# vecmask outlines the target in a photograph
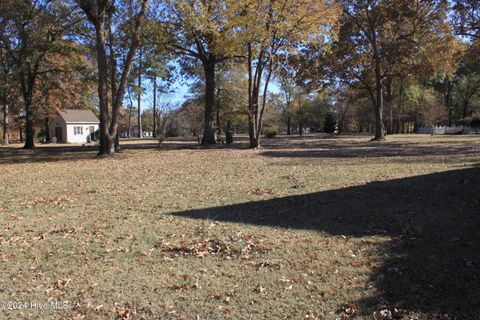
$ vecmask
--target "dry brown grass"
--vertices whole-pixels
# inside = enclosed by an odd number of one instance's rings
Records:
[[[420,136],[392,136],[387,143],[368,142],[368,138],[356,136],[337,137],[310,136],[302,138],[281,138],[266,140],[261,150],[247,150],[240,146],[203,149],[188,142],[167,141],[160,149],[151,141],[126,144],[123,152],[112,158],[96,158],[94,148],[42,147],[33,152],[0,147],[0,301],[31,302],[69,301],[67,310],[0,310],[0,318],[11,319],[155,319],[224,319],[351,319],[388,319],[389,314],[399,319],[441,317],[448,313],[450,319],[474,319],[480,309],[471,293],[479,289],[479,236],[470,229],[478,225],[478,198],[472,196],[479,188],[480,138],[475,136],[436,137]],[[444,290],[457,291],[451,296]]]

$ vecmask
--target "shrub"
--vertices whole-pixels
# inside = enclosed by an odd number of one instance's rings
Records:
[[[468,118],[464,118],[460,119],[457,121],[457,125],[459,125],[470,126],[472,122],[472,118],[466,117]]]
[[[277,135],[277,131],[275,129],[271,128],[266,128],[268,129],[265,129],[264,133],[266,138],[273,138]]]
[[[41,128],[40,130],[36,130],[34,134],[35,134],[35,140],[38,142],[42,142],[46,141],[46,136],[47,134],[45,128]]]
[[[480,114],[476,113],[478,114],[474,114],[471,119],[470,124],[472,128],[480,128]]]

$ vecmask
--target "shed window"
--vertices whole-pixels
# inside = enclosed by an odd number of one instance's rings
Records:
[[[74,135],[83,135],[83,127],[81,126],[74,126]]]

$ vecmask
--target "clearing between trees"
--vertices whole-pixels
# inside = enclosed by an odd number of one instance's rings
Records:
[[[225,319],[475,319],[479,315],[480,269],[479,203],[480,185],[480,138],[476,136],[389,136],[387,142],[369,142],[369,137],[312,135],[299,138],[278,137],[264,140],[263,149],[251,150],[238,143],[233,147],[203,148],[187,141],[167,141],[160,147],[148,140],[130,144],[123,142],[123,151],[114,157],[98,158],[94,147],[40,147],[33,151],[0,147],[0,269],[0,301],[49,303],[68,301],[68,307],[63,310],[28,308],[21,310],[0,310],[2,319]]]

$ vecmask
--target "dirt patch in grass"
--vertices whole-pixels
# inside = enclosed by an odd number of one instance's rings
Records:
[[[387,143],[368,142],[368,137],[352,136],[338,137],[309,136],[302,138],[281,137],[265,140],[261,150],[247,150],[242,142],[234,146],[204,149],[188,141],[168,141],[159,149],[153,140],[124,145],[124,150],[118,157],[97,159],[93,148],[40,148],[33,152],[0,147],[0,301],[29,303],[18,310],[0,310],[2,319],[90,319],[94,318],[111,319],[225,319],[474,319],[480,317],[477,297],[480,287],[479,191],[480,187],[480,139],[475,136],[458,137],[390,136]],[[68,300],[67,309],[58,304]]]

